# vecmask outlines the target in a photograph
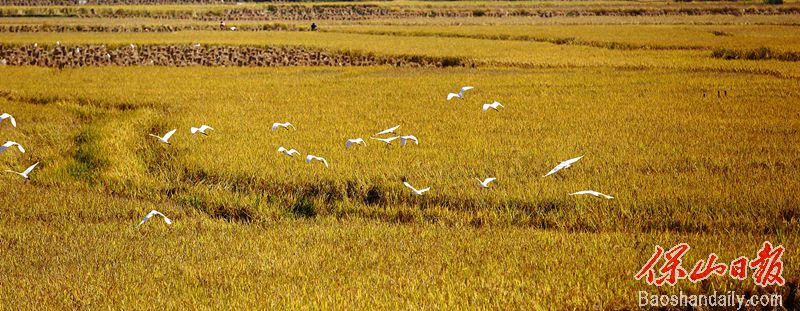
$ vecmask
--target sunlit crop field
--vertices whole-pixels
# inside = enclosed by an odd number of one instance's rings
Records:
[[[302,21],[229,21],[253,31],[191,31],[124,33],[71,31],[1,33],[0,44],[13,46],[108,45],[288,46],[367,55],[455,58],[470,66],[441,68],[291,66],[278,68],[129,66],[57,68],[0,65],[0,111],[15,115],[18,127],[0,121],[0,139],[24,144],[26,153],[10,149],[0,154],[0,169],[19,171],[39,161],[28,182],[8,172],[0,176],[0,243],[0,305],[16,309],[187,309],[418,309],[635,309],[637,291],[707,293],[713,290],[784,294],[787,309],[799,307],[793,297],[800,271],[797,261],[800,177],[800,62],[775,60],[729,60],[712,57],[712,49],[769,49],[789,53],[800,52],[800,16],[779,16],[587,17],[521,18],[422,18],[319,22],[322,31],[261,31],[259,26],[271,23],[305,29]],[[739,256],[753,256],[765,240],[785,247],[783,276],[788,285],[763,287],[725,277],[656,288],[633,278],[657,245],[667,248],[684,241],[693,248],[685,258],[687,267],[712,252],[728,262]],[[207,26],[217,22],[185,19],[26,17],[0,19],[0,25],[140,26],[144,25]],[[432,3],[435,8],[588,6],[593,3],[525,2]],[[419,145],[385,144],[369,136],[397,124],[397,134],[418,136]],[[101,7],[140,11],[223,10],[226,6],[157,6]],[[137,228],[137,224],[149,210],[160,210],[175,222],[170,226],[155,218]],[[403,9],[429,9],[424,2],[373,3]],[[571,167],[543,178],[559,161],[585,156]],[[615,196],[613,200],[568,194],[588,188]],[[462,100],[445,98],[465,85],[475,86]],[[404,181],[432,190],[419,197],[402,185]],[[177,129],[168,146],[147,134],[161,134]],[[189,134],[190,126],[212,125],[208,136]],[[325,157],[330,166],[303,161],[308,154]],[[346,149],[346,139],[361,137],[367,145]],[[289,121],[295,129],[272,131],[272,123]],[[290,157],[276,151],[280,146],[297,149],[301,156]],[[500,111],[481,111],[482,103],[502,102]],[[476,178],[498,177],[489,188],[480,188]],[[630,3],[594,2],[596,6],[628,7]]]

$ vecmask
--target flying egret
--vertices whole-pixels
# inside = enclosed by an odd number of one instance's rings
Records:
[[[495,177],[491,177],[483,180],[483,181],[478,178],[475,179],[480,183],[480,187],[483,188],[488,188],[490,183],[496,179]]]
[[[615,198],[613,196],[607,195],[596,191],[590,190],[583,190],[585,191],[580,191],[569,194],[570,195],[586,195],[586,194],[595,196],[596,197],[603,197],[610,200]]]
[[[418,138],[412,135],[408,135],[406,136],[402,136],[398,137],[401,139],[401,145],[404,146],[406,145],[407,141],[412,140],[410,141],[414,141],[414,143],[418,145],[419,143],[419,142]]]
[[[300,155],[300,154],[297,150],[293,149],[287,149],[281,146],[281,147],[278,148],[277,151],[283,153],[288,156],[293,157],[294,154]]]
[[[6,119],[9,119],[13,127],[16,127],[16,121],[14,117],[10,114],[6,113],[2,113],[4,114],[0,115],[0,122],[1,122]]]
[[[372,136],[379,136],[385,134],[394,133],[400,126],[401,125],[397,125],[397,126],[386,129],[375,134]]]
[[[379,138],[371,137],[371,139],[381,141],[387,144],[391,144],[391,142],[401,137],[397,136],[395,137],[383,138]]]
[[[574,158],[564,161],[561,162],[549,172],[545,175],[542,177],[546,177],[555,173],[563,169],[568,168],[573,164],[582,158],[584,156],[581,156]]]
[[[354,139],[348,139],[346,143],[346,147],[348,150],[351,146],[356,145],[361,145],[366,146],[366,142],[361,138],[356,138]]]
[[[460,89],[459,93],[449,93],[447,97],[447,99],[448,101],[454,98],[464,99],[464,92],[470,90],[474,88],[475,87],[469,86],[465,86]]]
[[[482,110],[485,112],[489,109],[493,109],[499,112],[498,107],[506,108],[500,103],[496,101],[491,104],[483,104],[483,106]]]
[[[141,225],[154,216],[158,215],[159,216],[163,217],[164,221],[167,225],[171,225],[172,223],[171,219],[170,219],[162,213],[156,210],[152,210],[138,223],[137,227],[141,226]]]
[[[411,189],[416,195],[420,196],[424,193],[430,190],[430,188],[419,189],[419,190],[410,185],[408,182],[405,181],[403,182],[404,186],[405,186]]]
[[[169,140],[172,135],[178,130],[176,129],[174,129],[168,132],[162,137],[153,134],[149,134],[149,136],[155,137],[159,139],[162,142],[169,145],[170,144]]]
[[[306,158],[306,163],[311,163],[311,161],[319,161],[323,163],[326,167],[330,167],[328,165],[328,163],[324,158],[308,154]]]
[[[26,179],[27,180],[29,180],[29,176],[28,176],[31,172],[39,163],[40,162],[37,162],[29,167],[24,171],[20,173],[21,172],[10,171],[12,170],[7,170],[4,172],[9,172],[14,173]]]
[[[209,129],[212,130],[214,130],[215,129],[207,125],[201,125],[199,128],[195,127],[191,127],[190,131],[191,131],[192,134],[200,133],[204,135],[208,135],[205,131]]]
[[[280,127],[287,129],[288,131],[289,127],[291,127],[295,129],[297,129],[289,122],[281,123],[275,122],[277,123],[273,123],[272,127],[272,131],[274,131]]]
[[[4,152],[5,150],[14,146],[16,146],[21,153],[25,153],[25,149],[20,144],[13,141],[8,141],[1,146],[0,147],[0,154]]]

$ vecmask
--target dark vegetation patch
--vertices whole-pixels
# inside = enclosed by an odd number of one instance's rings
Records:
[[[96,32],[129,33],[162,32],[193,31],[229,31],[228,28],[222,29],[217,25],[207,24],[201,25],[197,24],[191,25],[100,25],[68,25],[46,24],[38,25],[0,25],[0,32],[22,33],[35,32]],[[235,25],[238,31],[294,31],[307,30],[307,28],[299,28],[292,25],[281,23],[268,23],[270,24],[247,25]]]
[[[715,30],[710,32],[716,36],[732,36],[732,34],[724,31],[719,31]]]
[[[102,45],[57,45],[51,46],[17,45],[0,45],[0,65],[29,65],[60,68],[94,66],[173,66],[177,67],[194,66],[238,66],[261,67],[296,66],[373,66],[386,65],[400,67],[442,67],[467,66],[469,61],[454,57],[437,57],[417,55],[382,56],[369,53],[360,53],[349,51],[335,52],[297,47],[276,46],[266,47],[238,46],[168,45],[130,45],[113,47]]]
[[[131,8],[92,8],[76,5],[70,0],[8,0],[5,5],[30,5],[25,8],[10,8],[0,9],[0,17],[43,17],[47,16],[62,17],[124,18],[190,19],[211,21],[226,20],[358,20],[386,18],[451,17],[472,17],[476,16],[497,17],[515,17],[598,16],[664,16],[687,15],[783,15],[800,13],[800,7],[792,6],[757,5],[729,2],[715,6],[681,6],[669,7],[659,6],[625,7],[549,7],[519,8],[496,7],[478,8],[466,6],[444,7],[394,7],[371,4],[316,4],[312,6],[300,5],[273,5],[257,8],[232,6],[228,9],[201,11],[190,9],[156,10],[146,10]],[[145,4],[162,3],[198,3],[204,0],[135,0],[125,4],[134,4],[138,1]],[[89,3],[114,4],[122,0],[88,0]],[[60,7],[47,7],[43,5],[67,5]]]
[[[290,210],[291,213],[297,217],[308,218],[314,218],[317,214],[316,207],[313,201],[306,198],[302,198],[296,201]]]
[[[800,52],[788,51],[780,51],[765,47],[759,47],[761,48],[749,49],[739,49],[717,48],[712,51],[712,57],[727,60],[735,60],[739,59],[748,60],[773,60],[793,62],[800,61]]]

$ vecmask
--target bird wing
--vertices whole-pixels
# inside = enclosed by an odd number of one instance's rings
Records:
[[[300,154],[299,151],[298,151],[294,149],[290,149],[288,152],[288,153],[290,156],[294,154],[298,154],[298,155]]]
[[[322,158],[319,158],[321,162],[322,161],[326,167],[329,167],[328,162],[327,163],[326,159]]]
[[[403,182],[404,186],[405,186],[409,188],[415,192],[418,192],[418,190],[412,186],[407,182]]]
[[[465,86],[461,88],[461,91],[463,95],[463,92],[473,89],[475,87],[469,86]]]
[[[29,167],[23,172],[22,173],[22,174],[27,176],[39,163],[40,162],[38,162],[34,164]]]
[[[158,212],[154,210],[152,210],[147,214],[146,214],[142,220],[137,225],[137,227],[142,225],[142,224],[148,220],[153,216],[160,212]]]
[[[372,138],[372,139],[381,141],[386,143],[389,144],[393,141],[399,138],[400,137],[392,137],[388,138],[384,138],[386,139],[380,138]]]
[[[162,139],[162,137],[152,134],[147,134],[150,136],[160,139]]]
[[[581,156],[567,160],[561,163],[563,163],[569,165],[570,165],[580,160],[583,156]]]
[[[191,127],[190,130],[191,133],[194,134],[199,131],[200,131],[200,129],[195,127]]]
[[[273,123],[272,128],[271,127],[272,131],[275,131],[278,126],[280,126],[280,123]]]
[[[555,173],[563,168],[561,164],[559,164],[550,171],[545,175],[542,177],[546,177]]]
[[[174,129],[170,131],[164,135],[163,139],[164,141],[168,141],[173,134],[178,130],[176,129]]]
[[[11,147],[16,146],[21,153],[25,153],[25,150],[20,144],[13,141],[8,141],[4,144],[3,144],[0,150],[0,154],[1,153],[6,149]]]
[[[7,113],[2,114],[4,115],[0,115],[0,120],[2,120],[8,118],[10,121],[13,127],[16,127],[16,123],[15,118],[11,115]]]
[[[405,146],[407,141],[408,140],[412,140],[417,144],[419,144],[418,140],[415,136],[411,135],[407,135],[409,136],[401,136],[400,138],[403,146]]]
[[[202,125],[199,130],[202,131],[204,131],[208,129],[213,130],[214,130],[213,128],[207,125]]]
[[[307,163],[309,163],[316,158],[315,156],[311,155],[307,155],[306,160]]]
[[[375,136],[381,135],[389,133],[392,133],[400,127],[400,125],[397,125],[397,126],[381,131],[375,134]]]
[[[494,177],[489,177],[491,178],[487,178],[482,182],[487,185],[491,182],[497,179]]]
[[[485,113],[489,108],[491,108],[493,107],[489,104],[483,104],[482,109]]]
[[[453,93],[449,93],[447,97],[447,99],[448,101],[455,97],[459,97],[459,94]]]
[[[423,188],[425,189],[421,189],[417,191],[420,195],[421,194],[430,190],[430,188]]]
[[[172,220],[162,213],[158,212],[157,211],[158,215],[159,215],[163,217],[166,224],[170,225],[172,224]]]

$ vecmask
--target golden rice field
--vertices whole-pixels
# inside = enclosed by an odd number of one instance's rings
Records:
[[[726,59],[712,57],[713,49],[800,51],[800,16],[703,16],[626,16],[422,18],[318,22],[322,31],[40,32],[1,33],[1,45],[107,44],[112,45],[285,46],[384,56],[451,57],[476,66],[442,68],[358,67],[164,67],[158,66],[51,68],[31,66],[0,66],[0,111],[14,114],[18,127],[0,121],[0,140],[20,142],[27,152],[9,149],[0,154],[0,170],[20,171],[39,161],[29,181],[7,172],[0,179],[0,309],[514,309],[518,310],[587,309],[638,309],[638,292],[782,294],[782,309],[797,309],[800,164],[800,61]],[[717,275],[697,284],[684,279],[675,286],[654,287],[634,278],[658,244],[667,249],[684,241],[692,247],[683,260],[687,269],[713,252],[725,263],[741,256],[754,257],[764,240],[783,247],[783,286],[764,286]],[[0,25],[207,25],[215,22],[182,19],[31,17],[5,17]],[[629,2],[429,2],[401,1],[374,5],[404,8],[570,6],[637,7]],[[419,137],[419,145],[384,144],[368,137],[397,124],[399,134]],[[221,5],[125,6],[129,10],[223,10]],[[159,210],[175,222],[169,226],[156,217],[137,228],[137,224],[149,210]],[[584,159],[552,176],[542,177],[562,160],[584,155]],[[306,28],[305,22],[241,20],[228,25],[286,24]],[[615,196],[613,200],[567,194],[588,188]],[[465,85],[476,86],[461,100],[446,101],[447,94]],[[188,128],[204,124],[214,127],[209,136],[191,135]],[[432,190],[418,197],[402,184],[404,180]],[[326,157],[331,167],[303,161],[306,154]],[[178,129],[167,146],[147,134],[163,134]],[[363,137],[368,145],[346,149],[346,139]],[[302,156],[291,158],[276,151],[279,146],[297,149]],[[272,131],[272,123],[290,121],[297,129]],[[500,101],[506,108],[483,112],[481,104]],[[477,179],[497,177],[488,189],[480,188]],[[641,6],[667,6],[671,3],[653,2]]]

